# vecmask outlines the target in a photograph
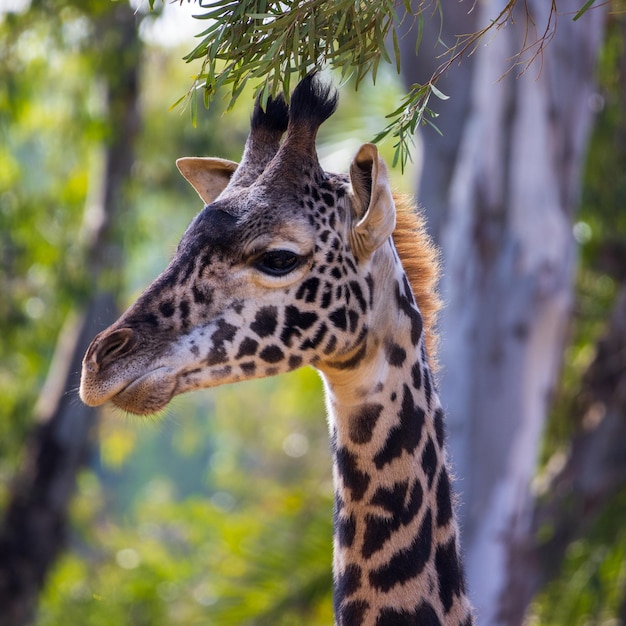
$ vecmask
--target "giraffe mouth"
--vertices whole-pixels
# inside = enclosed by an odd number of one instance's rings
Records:
[[[119,408],[136,415],[148,415],[153,414],[165,408],[176,392],[178,382],[177,377],[171,368],[163,366],[154,369],[139,376],[131,381],[122,389],[111,398],[112,403]]]

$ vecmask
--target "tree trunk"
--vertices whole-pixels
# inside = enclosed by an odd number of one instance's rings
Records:
[[[517,594],[510,596],[507,606],[512,615],[520,615],[537,591],[547,582],[557,575],[568,546],[583,535],[612,497],[626,486],[626,287],[624,283],[618,296],[605,334],[597,345],[596,356],[585,375],[582,385],[582,394],[585,400],[580,421],[582,427],[573,440],[561,470],[555,474],[535,502],[528,535],[517,537],[517,542],[510,547],[511,565],[509,579]],[[550,530],[548,537],[541,541],[539,530]],[[616,520],[618,526],[623,522]]]
[[[0,528],[0,613],[3,626],[19,626],[31,623],[35,616],[38,595],[54,562],[64,547],[67,533],[69,503],[75,490],[77,474],[89,458],[97,416],[96,412],[79,402],[77,393],[82,356],[93,336],[117,318],[114,294],[109,289],[94,292],[80,313],[71,313],[61,334],[47,380],[35,410],[37,421],[26,447],[23,464],[13,483],[11,494]],[[109,55],[109,72],[103,79],[107,88],[107,118],[111,130],[105,152],[102,179],[95,185],[98,189],[85,213],[84,231],[88,240],[86,252],[87,271],[94,286],[101,282],[111,284],[110,280],[101,281],[104,267],[119,267],[121,256],[115,233],[116,217],[124,206],[124,190],[134,158],[134,141],[138,126],[138,98],[139,46],[134,13],[128,5],[118,3],[101,19],[99,36],[103,55]],[[121,62],[113,63],[110,59],[121,51]]]
[[[448,96],[470,102],[461,112],[462,129],[452,134],[460,139],[455,150],[425,152],[424,161],[428,177],[426,204],[433,199],[439,213],[434,231],[442,246],[445,273],[442,286],[446,307],[440,319],[442,370],[439,389],[447,413],[450,450],[460,496],[459,512],[470,592],[481,624],[520,624],[526,607],[517,602],[514,572],[522,565],[511,559],[519,537],[528,537],[534,503],[529,490],[553,388],[559,372],[572,299],[576,253],[571,224],[579,198],[581,174],[593,112],[589,102],[594,90],[594,69],[603,34],[605,9],[597,8],[575,23],[570,19],[581,4],[573,0],[558,2],[559,16],[555,36],[526,72],[519,74],[521,67],[510,69],[511,59],[528,44],[526,6],[541,36],[552,3],[541,0],[530,0],[520,5],[515,21],[488,37],[474,53],[471,88],[465,76],[456,91],[454,80],[466,66],[452,67]],[[485,24],[501,10],[503,2],[483,2],[478,24]],[[474,24],[457,32],[475,31]],[[448,188],[445,171],[452,172]],[[448,128],[439,122],[445,137]]]

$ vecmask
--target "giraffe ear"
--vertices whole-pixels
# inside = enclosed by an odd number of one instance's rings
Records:
[[[194,188],[205,203],[210,204],[218,197],[228,184],[232,175],[238,167],[237,163],[227,160],[219,158],[203,157],[184,157],[178,159],[176,162],[178,169],[185,178]]]
[[[350,240],[353,252],[358,258],[367,258],[389,238],[395,229],[396,217],[395,205],[389,183],[387,168],[375,145],[368,143],[361,146],[350,167],[350,175],[353,192],[353,201],[357,222],[350,232]]]

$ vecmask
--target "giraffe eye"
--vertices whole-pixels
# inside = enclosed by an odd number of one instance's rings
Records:
[[[301,258],[296,254],[287,250],[273,250],[265,252],[256,263],[257,269],[269,275],[276,276],[283,276],[294,270],[300,264]]]

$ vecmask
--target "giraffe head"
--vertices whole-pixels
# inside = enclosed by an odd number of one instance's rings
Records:
[[[264,112],[257,101],[241,164],[214,158],[183,158],[176,164],[206,204],[188,227],[169,266],[113,325],[96,336],[85,354],[79,395],[86,404],[96,406],[110,400],[119,407],[135,414],[149,414],[164,408],[174,395],[195,389],[285,372],[304,365],[343,369],[364,358],[374,301],[373,284],[391,270],[392,245],[388,245],[395,226],[395,208],[385,165],[373,144],[362,145],[352,163],[349,175],[326,174],[319,165],[315,147],[316,130],[336,109],[336,93],[310,75],[295,88],[289,108],[282,98],[270,100]]]

